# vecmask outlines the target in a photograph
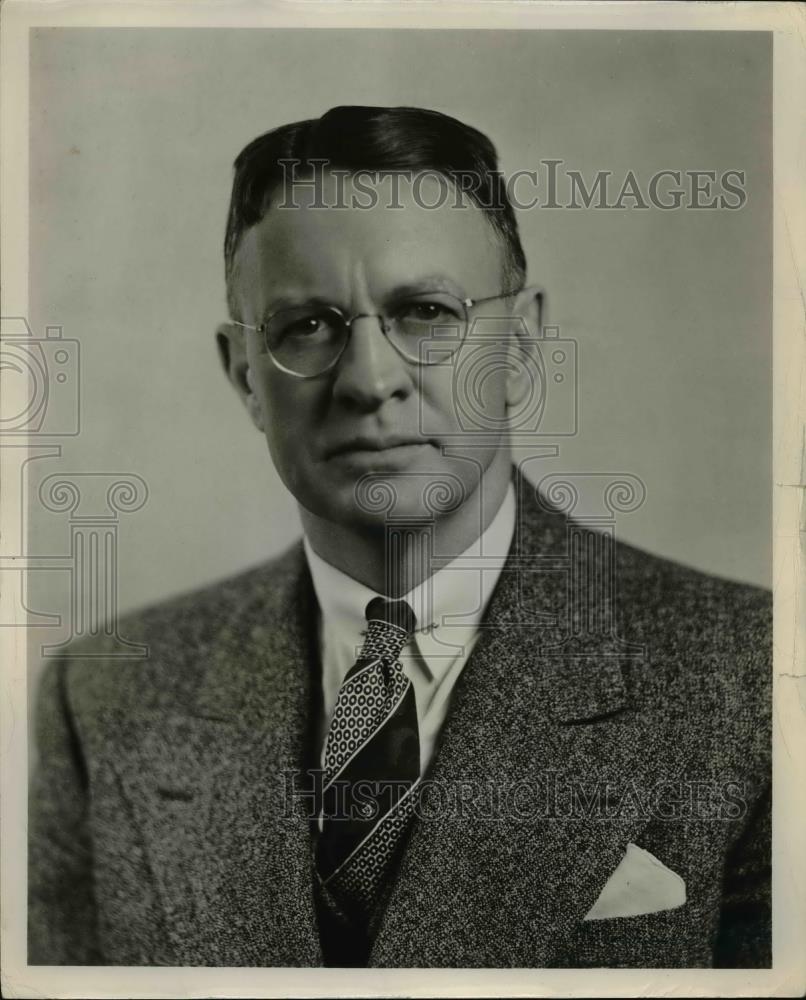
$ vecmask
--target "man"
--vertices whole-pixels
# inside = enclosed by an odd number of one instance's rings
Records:
[[[31,804],[30,962],[119,965],[612,967],[761,966],[770,964],[769,843],[769,597],[756,589],[712,578],[621,544],[574,521],[513,470],[513,420],[539,386],[540,289],[526,284],[524,254],[492,144],[481,133],[444,115],[418,109],[345,107],[258,137],[237,158],[225,249],[230,320],[216,331],[223,366],[299,507],[305,540],[267,566],[128,618],[124,633],[151,649],[146,663],[104,661],[102,643],[79,647],[46,674],[40,698],[40,768]]]

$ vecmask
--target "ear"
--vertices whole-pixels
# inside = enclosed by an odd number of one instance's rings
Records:
[[[510,407],[519,407],[528,392],[534,391],[534,381],[530,376],[535,350],[535,340],[540,337],[545,320],[545,290],[537,285],[531,285],[524,288],[515,298],[513,305],[513,332],[515,337],[513,365],[507,378],[507,402]]]
[[[245,406],[255,426],[262,432],[264,428],[263,416],[259,400],[254,390],[253,377],[248,363],[246,345],[246,330],[234,323],[221,323],[216,330],[216,340],[219,357],[226,376]]]

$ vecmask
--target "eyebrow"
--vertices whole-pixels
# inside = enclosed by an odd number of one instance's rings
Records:
[[[432,274],[395,287],[386,299],[399,298],[414,294],[419,294],[430,291],[440,291],[447,292],[461,298],[465,298],[465,292],[459,284],[448,276],[440,274]]]
[[[382,297],[382,302],[389,303],[409,296],[433,292],[444,292],[454,295],[463,300],[466,296],[463,288],[454,280],[443,274],[431,274],[394,287]],[[300,296],[282,295],[270,300],[263,312],[264,319],[281,309],[309,306],[326,306],[339,305],[333,299],[320,295]]]
[[[300,296],[290,295],[283,295],[270,299],[262,311],[264,316],[268,316],[277,311],[287,308],[292,308],[309,305],[333,305],[333,301],[325,296],[317,295]]]

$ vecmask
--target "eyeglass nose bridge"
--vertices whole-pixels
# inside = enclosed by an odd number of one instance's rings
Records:
[[[341,362],[351,338],[353,322],[361,318],[373,318],[378,319],[381,331],[387,343],[399,357],[408,364],[420,364],[419,359],[407,353],[403,347],[398,343],[393,335],[393,324],[385,315],[378,313],[358,313],[348,318],[340,309],[334,309],[341,317],[347,335],[337,357],[331,363],[327,370],[330,371],[336,368]]]
[[[343,316],[343,321],[346,328],[351,331],[353,323],[358,319],[363,318],[377,318],[383,333],[388,336],[391,329],[391,325],[386,317],[382,314],[357,313],[351,317]]]
[[[397,344],[392,336],[392,324],[383,314],[375,313],[357,313],[350,317],[347,316],[339,310],[347,335],[338,355],[331,364],[330,369],[335,368],[340,362],[347,349],[354,322],[360,318],[378,319],[380,328],[387,342],[404,361],[410,363],[413,359],[407,356],[401,347]]]

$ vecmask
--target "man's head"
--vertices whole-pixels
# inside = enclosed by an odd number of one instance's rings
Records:
[[[379,512],[357,496],[357,484],[368,477],[387,481],[396,496],[395,516],[422,515],[424,490],[440,482],[449,495],[446,508],[461,506],[484,481],[490,497],[502,496],[511,473],[505,414],[531,388],[520,360],[519,332],[537,325],[536,289],[524,289],[525,259],[493,145],[482,133],[440,113],[410,108],[342,107],[317,119],[286,125],[252,141],[237,158],[225,244],[228,303],[233,322],[219,327],[219,344],[227,373],[266,439],[279,475],[305,511],[329,522],[355,526],[376,524]],[[489,421],[482,428],[469,428],[458,412],[456,392],[471,392]],[[473,386],[457,386],[455,375],[469,356],[477,376]],[[502,335],[480,343],[472,331],[497,318]],[[467,333],[457,350],[456,331]]]

